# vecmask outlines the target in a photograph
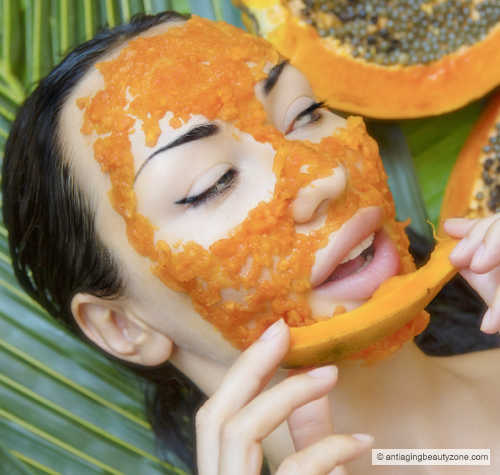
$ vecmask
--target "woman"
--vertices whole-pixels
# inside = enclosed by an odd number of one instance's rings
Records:
[[[342,465],[371,446],[371,436],[333,435],[331,411],[335,406],[335,432],[367,431],[375,435],[378,447],[490,447],[496,431],[495,411],[484,395],[500,390],[488,378],[497,351],[438,360],[425,356],[410,342],[394,356],[367,370],[352,363],[339,363],[342,378],[332,392],[338,374],[335,367],[293,376],[278,367],[289,346],[288,328],[280,319],[255,343],[255,339],[282,313],[289,323],[307,323],[362,304],[388,277],[411,268],[402,226],[394,221],[394,211],[375,148],[358,120],[344,121],[316,103],[306,79],[264,43],[228,27],[166,14],[138,21],[79,48],[43,82],[21,111],[7,145],[3,179],[5,223],[9,229],[14,266],[23,285],[52,313],[66,319],[106,353],[139,367],[154,367],[169,361],[210,398],[196,414],[197,467],[200,473],[259,473],[263,451],[276,473],[343,473]],[[499,260],[495,217],[478,222],[450,221],[446,231],[457,237],[468,236],[455,251],[453,261],[491,306],[494,302]],[[477,432],[469,438],[454,415],[463,413],[466,400],[480,398],[482,404],[466,408]],[[490,333],[499,330],[498,308],[494,304],[482,328]],[[365,458],[351,462],[350,473],[369,473],[369,461]],[[40,117],[37,131],[31,131],[31,117]]]

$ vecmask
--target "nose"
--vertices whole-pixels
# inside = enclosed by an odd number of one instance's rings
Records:
[[[343,166],[338,166],[333,171],[332,175],[322,178],[313,181],[306,186],[300,189],[295,199],[292,204],[292,211],[293,217],[296,223],[306,223],[313,220],[327,210],[330,203],[334,200],[338,199],[343,193],[346,187],[347,181],[347,172]]]

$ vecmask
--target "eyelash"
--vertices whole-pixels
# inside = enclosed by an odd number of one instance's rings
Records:
[[[312,118],[304,125],[308,125],[318,121],[322,118],[322,114],[317,110],[323,107],[324,102],[315,102],[302,111],[298,113],[285,132],[285,136],[295,130],[293,125],[299,120],[306,116],[310,116]]]
[[[238,176],[238,171],[232,168],[227,171],[210,187],[201,193],[193,196],[189,196],[175,202],[175,204],[183,205],[186,204],[196,207],[209,200],[229,190],[234,184]]]
[[[234,184],[238,176],[237,170],[231,168],[218,179],[216,183],[201,193],[193,196],[189,196],[179,200],[175,201],[175,204],[184,205],[186,204],[195,207],[229,190]],[[310,116],[310,119],[305,126],[320,120],[322,116],[317,110],[321,108],[324,104],[323,102],[315,102],[299,113],[294,119],[285,133],[286,135],[294,130],[293,127],[294,123],[303,117]]]

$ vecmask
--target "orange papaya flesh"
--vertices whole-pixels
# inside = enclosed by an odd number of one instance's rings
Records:
[[[391,15],[393,3],[397,10],[400,1],[386,2],[385,15],[369,15],[362,21],[359,14],[352,14],[338,27],[342,12],[338,8],[330,20],[331,30],[344,30],[346,39],[361,36],[360,44],[354,47],[343,40],[320,31],[306,21],[312,20],[300,13],[303,9],[296,7],[309,2],[281,0],[235,0],[242,9],[245,25],[252,31],[271,41],[280,52],[308,77],[316,96],[334,108],[377,118],[412,118],[434,115],[454,110],[485,94],[500,84],[500,7],[493,6],[491,11],[483,7],[485,1],[464,0],[463,4],[449,5],[443,2],[429,1],[423,2],[417,14],[423,17],[422,21],[407,21],[404,25],[396,26],[386,39],[388,22],[398,23]],[[438,4],[446,5],[447,10],[437,12]],[[368,2],[356,2],[357,7],[368,6]],[[337,2],[315,1],[322,4],[333,5]],[[353,5],[343,2],[345,8],[353,10]],[[387,54],[379,49],[388,44]],[[365,27],[354,26],[364,21]],[[443,31],[439,30],[439,20],[443,25]],[[450,18],[449,25],[442,17]],[[369,24],[376,17],[376,24]],[[455,17],[464,19],[458,23]],[[470,29],[476,36],[471,36]],[[425,53],[430,48],[432,53]]]
[[[444,238],[439,240],[427,264],[412,273],[393,277],[384,282],[370,299],[363,305],[353,310],[308,326],[290,328],[291,338],[290,350],[281,364],[285,368],[299,368],[334,363],[352,356],[397,331],[420,314],[445,284],[458,272],[451,264],[448,257],[457,242],[453,239]]]
[[[491,98],[468,137],[451,172],[444,195],[440,214],[439,235],[444,235],[443,224],[447,218],[456,217],[479,218],[486,217],[500,210],[500,89]]]

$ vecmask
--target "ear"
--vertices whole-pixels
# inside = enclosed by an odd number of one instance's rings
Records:
[[[165,362],[171,355],[173,348],[173,341],[168,337],[151,328],[129,310],[124,302],[106,299],[83,293],[78,293],[72,298],[71,309],[76,322],[86,337],[108,353],[123,360],[147,366],[155,366]]]

